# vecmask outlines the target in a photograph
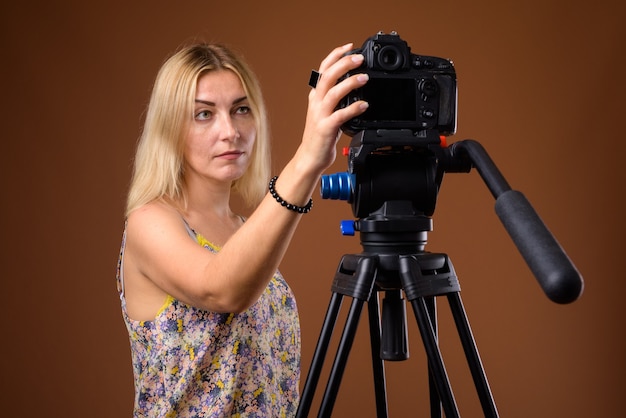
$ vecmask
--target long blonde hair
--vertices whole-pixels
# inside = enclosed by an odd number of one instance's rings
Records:
[[[256,137],[250,165],[242,177],[233,182],[233,190],[239,193],[246,204],[252,206],[258,203],[264,195],[270,169],[270,143],[266,109],[258,80],[242,57],[223,45],[215,44],[195,44],[183,48],[169,58],[160,69],[156,78],[146,115],[143,130],[138,144],[134,162],[134,170],[127,201],[126,216],[139,207],[154,200],[161,199],[185,206],[186,194],[183,178],[184,159],[183,154],[185,136],[190,123],[193,118],[193,107],[198,79],[204,72],[225,69],[233,71],[240,79],[249,100],[256,127]]]

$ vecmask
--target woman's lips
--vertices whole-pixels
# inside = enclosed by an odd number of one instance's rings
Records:
[[[240,157],[243,153],[244,152],[238,151],[228,151],[218,155],[218,158],[227,159],[236,159]]]

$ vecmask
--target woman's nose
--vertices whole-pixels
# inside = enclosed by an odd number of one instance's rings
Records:
[[[220,127],[219,125],[221,135],[223,139],[229,140],[233,140],[239,137],[239,133],[236,124],[232,117],[229,115],[223,115],[220,119]]]

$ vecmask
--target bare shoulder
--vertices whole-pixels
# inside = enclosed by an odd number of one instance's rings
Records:
[[[184,251],[186,247],[194,245],[186,231],[182,217],[176,209],[163,202],[156,201],[147,204],[135,210],[128,216],[127,231],[127,247],[134,255],[139,266],[143,268],[163,260],[165,256],[170,256],[180,251]]]
[[[182,219],[178,212],[172,207],[163,202],[158,201],[154,201],[139,207],[128,216],[128,228],[134,231],[147,232],[151,229],[158,228],[163,228],[173,223],[177,224],[182,222]]]
[[[188,266],[194,266],[189,257],[201,248],[188,236],[182,217],[173,207],[161,202],[152,202],[137,209],[128,216],[125,265],[127,308],[132,318],[143,320],[153,319],[155,314],[162,305],[168,294],[180,299],[185,296],[176,290],[185,287],[183,278],[189,276]]]

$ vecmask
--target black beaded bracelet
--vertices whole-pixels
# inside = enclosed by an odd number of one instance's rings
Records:
[[[302,214],[308,213],[311,210],[313,202],[312,197],[305,206],[298,206],[291,204],[286,201],[276,192],[275,188],[275,184],[278,176],[273,176],[269,182],[269,192],[275,200],[279,203],[284,207],[288,209],[296,212]]]

